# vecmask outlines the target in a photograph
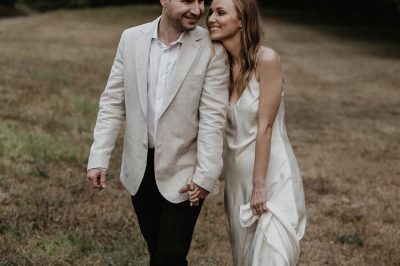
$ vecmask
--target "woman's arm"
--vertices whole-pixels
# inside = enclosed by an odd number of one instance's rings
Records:
[[[258,111],[258,131],[256,139],[255,159],[253,175],[253,186],[251,202],[251,207],[256,214],[261,214],[266,211],[266,196],[265,185],[270,154],[271,145],[272,129],[280,104],[283,87],[283,79],[279,56],[272,49],[264,48],[259,54],[256,74],[260,83],[260,95]]]

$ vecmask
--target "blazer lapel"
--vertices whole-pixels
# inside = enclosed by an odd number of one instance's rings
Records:
[[[143,35],[138,38],[136,48],[136,68],[138,87],[138,91],[140,103],[141,104],[144,116],[147,120],[147,104],[148,70],[149,58],[150,54],[151,42],[154,30],[158,19],[152,23],[152,24],[147,30],[143,30]]]
[[[192,36],[192,32],[188,32],[186,36],[183,39],[183,43],[177,59],[175,63],[175,66],[173,71],[173,75],[170,80],[169,84],[164,95],[163,105],[160,113],[160,117],[161,117],[172,101],[176,95],[180,88],[199,51],[200,45],[194,36]]]

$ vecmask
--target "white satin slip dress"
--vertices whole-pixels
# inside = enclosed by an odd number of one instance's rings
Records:
[[[299,256],[299,241],[303,236],[306,224],[306,210],[302,180],[299,168],[287,135],[284,119],[284,98],[283,93],[272,131],[271,148],[265,185],[266,189],[267,205],[271,209],[259,219],[263,218],[263,226],[253,217],[246,217],[245,205],[251,200],[253,171],[254,165],[257,130],[257,117],[260,92],[260,86],[254,74],[247,87],[235,104],[230,104],[227,117],[226,146],[224,153],[224,166],[223,175],[225,179],[224,199],[227,229],[232,249],[233,261],[233,266],[242,266],[273,265],[280,266],[296,264]],[[254,219],[246,226],[240,219]],[[244,209],[240,212],[241,204]]]

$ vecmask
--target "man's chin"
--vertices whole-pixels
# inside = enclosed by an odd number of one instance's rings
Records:
[[[183,26],[183,27],[185,30],[186,31],[191,31],[195,29],[197,25],[197,23],[195,24],[188,24]]]
[[[194,30],[196,28],[198,21],[197,19],[197,21],[193,20],[188,20],[186,21],[181,21],[183,22],[182,24],[184,25],[182,25],[186,30],[191,31],[189,30]]]

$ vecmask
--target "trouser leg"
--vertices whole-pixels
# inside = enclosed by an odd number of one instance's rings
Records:
[[[160,193],[156,184],[154,173],[154,150],[149,149],[149,152],[145,174],[142,182],[136,195],[131,197],[134,208],[138,219],[141,232],[146,241],[150,255],[150,266],[186,266],[187,262],[186,258],[189,250],[196,222],[200,212],[203,202],[202,200],[198,206],[190,206],[189,201],[178,203],[172,203],[166,200]]]
[[[145,240],[150,254],[151,265],[156,265],[156,258],[159,235],[161,208],[162,199],[155,183],[154,168],[154,150],[149,148],[148,154],[146,170],[141,184],[137,193],[133,196],[131,198],[137,218],[139,223],[140,229]]]
[[[163,200],[160,221],[160,232],[158,244],[157,258],[158,258],[159,265],[166,266],[174,265],[175,266],[186,266],[187,262],[186,258],[189,251],[195,225],[201,209],[203,202],[200,203],[199,206],[190,206],[189,201],[176,204]]]

